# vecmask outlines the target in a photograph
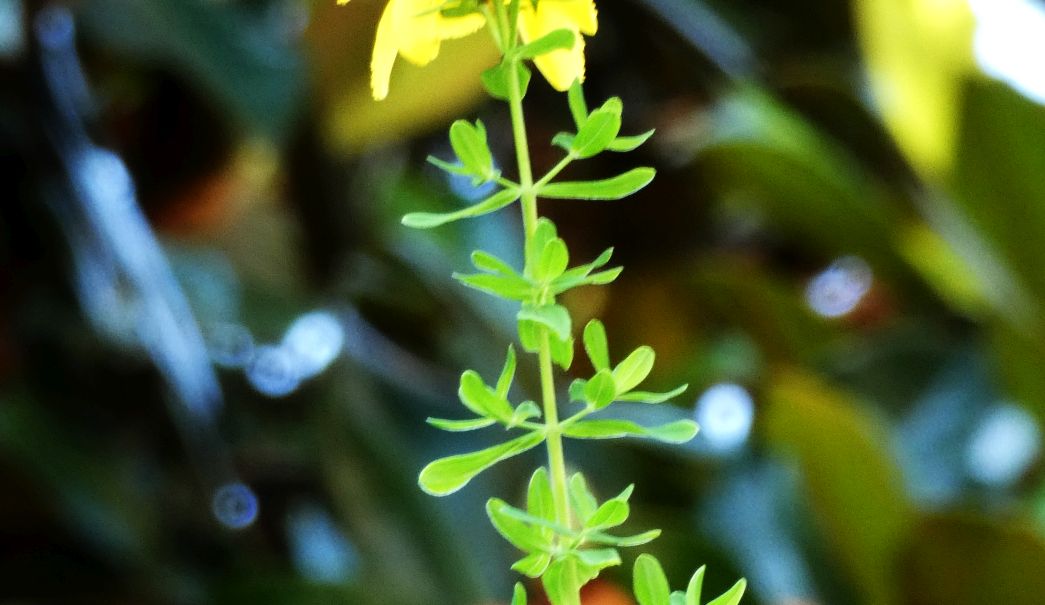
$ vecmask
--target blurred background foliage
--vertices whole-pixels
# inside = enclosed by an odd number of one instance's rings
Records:
[[[473,604],[506,602],[514,553],[486,524],[482,502],[491,494],[517,500],[538,455],[510,462],[449,499],[431,499],[415,488],[416,472],[428,459],[484,443],[489,435],[447,436],[424,425],[426,415],[454,417],[456,374],[466,367],[494,374],[513,331],[513,312],[449,280],[475,247],[518,258],[519,218],[509,211],[433,231],[407,231],[397,220],[406,211],[452,209],[481,194],[422,163],[427,154],[447,156],[446,126],[453,117],[482,117],[506,173],[512,164],[506,107],[485,98],[476,76],[495,56],[482,35],[447,44],[431,68],[397,65],[388,101],[370,100],[367,71],[374,27],[384,3],[287,0],[83,0],[57,6],[30,0],[0,0],[0,434],[0,603],[205,604]],[[634,528],[662,527],[665,536],[651,545],[677,586],[699,564],[708,563],[710,591],[746,575],[755,604],[978,605],[1042,603],[1045,587],[1045,498],[1040,427],[1045,415],[1045,80],[1045,4],[1039,0],[706,0],[601,0],[599,34],[588,43],[588,100],[623,97],[627,132],[658,129],[639,161],[659,168],[657,181],[626,203],[544,203],[579,260],[612,245],[626,272],[612,287],[580,290],[566,301],[579,320],[604,316],[615,352],[650,343],[660,354],[653,387],[690,383],[678,404],[628,409],[660,420],[694,415],[704,430],[688,447],[575,445],[568,455],[604,496],[636,482]],[[564,98],[536,82],[526,105],[538,170],[557,159],[547,140],[570,121]],[[588,588],[586,604],[624,605],[629,564]],[[576,178],[606,176],[628,167],[609,157],[571,169]],[[533,368],[522,369],[525,388],[535,389]]]

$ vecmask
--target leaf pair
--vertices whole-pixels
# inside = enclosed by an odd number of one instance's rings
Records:
[[[689,385],[683,385],[667,392],[656,392],[636,391],[632,390],[646,379],[651,371],[655,360],[655,352],[650,346],[639,346],[615,366],[611,367],[605,328],[599,320],[593,319],[585,327],[583,335],[584,348],[596,372],[590,380],[579,379],[574,381],[570,388],[571,399],[586,402],[591,409],[596,410],[602,409],[614,401],[625,401],[649,403],[662,403],[684,392]]]
[[[499,64],[484,71],[481,75],[481,80],[488,93],[494,98],[504,101],[510,100],[511,94],[512,78],[518,78],[520,98],[525,96],[531,77],[531,70],[522,62],[561,49],[571,49],[575,43],[575,35],[569,29],[557,29],[527,44],[512,49],[504,56]]]
[[[705,569],[703,566],[692,576],[685,592],[681,591],[671,592],[668,582],[661,566],[655,557],[644,553],[636,560],[633,571],[633,590],[639,605],[700,605],[703,578]],[[746,588],[746,580],[741,579],[723,594],[709,602],[705,605],[738,605]]]
[[[620,564],[620,557],[615,547],[644,544],[658,536],[660,530],[653,530],[634,536],[618,537],[605,534],[604,530],[624,524],[630,512],[627,502],[632,490],[631,485],[617,496],[599,505],[579,473],[571,477],[568,488],[570,501],[581,525],[579,531],[557,524],[551,487],[546,470],[542,467],[533,474],[527,492],[527,506],[525,512],[495,498],[488,501],[487,512],[495,529],[511,543],[528,554],[513,565],[513,569],[532,578],[541,577],[549,597],[554,605],[576,604],[578,590],[606,567]]]

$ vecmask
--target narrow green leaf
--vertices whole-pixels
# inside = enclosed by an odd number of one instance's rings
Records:
[[[652,168],[642,167],[633,169],[618,176],[603,180],[570,182],[566,181],[549,183],[540,189],[539,196],[549,199],[615,200],[619,200],[640,190],[650,183],[657,172]]]
[[[622,137],[618,137],[607,146],[608,150],[616,152],[629,152],[637,148],[646,142],[656,131],[652,129],[639,135]]]
[[[656,354],[650,346],[641,346],[636,349],[613,369],[613,377],[619,393],[626,393],[642,382],[649,374],[654,364]]]
[[[458,394],[462,403],[471,410],[481,416],[491,417],[504,422],[508,421],[512,416],[514,411],[509,402],[487,386],[479,375],[473,369],[462,373]]]
[[[494,528],[509,542],[517,548],[527,553],[540,552],[545,552],[551,547],[551,543],[546,538],[540,528],[534,527],[505,512],[511,507],[501,499],[492,498],[487,501],[486,512]]]
[[[491,254],[480,250],[475,250],[471,256],[471,261],[476,268],[482,271],[511,276],[522,276],[506,262]]]
[[[568,487],[569,497],[574,510],[584,524],[597,509],[597,501],[590,491],[582,474],[578,472],[571,476],[569,482]]]
[[[564,341],[570,338],[571,326],[571,321],[568,311],[562,306],[555,304],[540,306],[532,306],[526,305],[518,312],[517,319],[521,321],[531,321],[544,326],[559,339]]]
[[[515,351],[513,346],[509,344],[504,365],[498,379],[495,390],[498,397],[506,400],[515,375],[517,362]]]
[[[739,604],[746,589],[746,579],[741,579],[728,590],[720,596],[706,604],[709,605],[735,605]]]
[[[622,267],[612,269],[590,274],[578,272],[574,274],[572,269],[556,280],[550,285],[552,292],[557,295],[562,292],[583,285],[604,285],[613,282],[623,271]]]
[[[611,98],[601,107],[592,112],[584,123],[579,129],[570,151],[575,157],[583,159],[592,157],[605,150],[613,141],[619,133],[621,125],[621,101],[617,98]]]
[[[652,555],[642,554],[636,560],[633,571],[633,589],[639,605],[668,605],[670,596],[670,588],[660,563]]]
[[[606,439],[624,437],[631,437],[648,438],[667,443],[685,443],[694,437],[698,431],[698,427],[696,423],[690,420],[681,420],[654,427],[644,427],[631,421],[611,419],[580,421],[568,426],[564,430],[564,435],[572,438],[593,439]]]
[[[527,605],[527,597],[525,589],[522,584],[517,582],[514,587],[513,596],[511,603],[511,605]]]
[[[521,403],[515,410],[513,414],[507,423],[505,428],[514,428],[518,426],[522,423],[531,419],[541,417],[541,411],[535,402],[527,400]]]
[[[586,524],[586,528],[601,530],[618,526],[624,523],[627,519],[630,513],[630,507],[628,503],[628,499],[634,487],[630,486],[619,495],[601,504],[588,520]]]
[[[482,418],[462,420],[451,420],[435,418],[430,417],[425,421],[429,424],[440,429],[451,432],[462,432],[480,429],[493,425],[496,421],[490,418]]]
[[[541,576],[545,571],[552,560],[551,554],[534,552],[512,564],[511,568],[516,571],[531,578],[536,578]]]
[[[590,360],[596,370],[607,370],[610,366],[608,347],[608,343],[604,326],[598,319],[591,319],[584,328],[583,337],[584,346]]]
[[[456,164],[444,161],[434,156],[429,155],[426,159],[426,161],[446,172],[453,174],[467,176],[472,174],[471,171],[461,164]]]
[[[575,81],[568,91],[568,102],[569,108],[577,129],[580,130],[588,118],[588,108],[584,96],[583,89],[579,81]]]
[[[685,392],[688,387],[687,383],[667,392],[655,392],[633,391],[616,396],[616,399],[620,401],[637,402],[656,404],[665,402]]]
[[[406,214],[402,219],[402,224],[409,227],[422,229],[433,228],[457,220],[479,216],[493,212],[513,203],[521,196],[519,189],[512,188],[502,190],[474,205],[458,211],[447,213],[429,213],[419,212]]]
[[[464,167],[472,174],[485,180],[492,178],[493,172],[493,164],[492,155],[488,146],[486,131],[482,122],[477,120],[474,125],[466,120],[457,120],[451,125],[449,133],[451,145]]]
[[[455,273],[452,277],[464,285],[502,298],[524,302],[532,299],[534,291],[533,284],[520,276],[499,275],[484,273],[467,275]]]
[[[429,463],[419,474],[419,486],[427,493],[437,496],[449,495],[464,487],[469,481],[484,470],[501,461],[529,450],[541,443],[545,436],[539,432],[531,432],[502,444],[474,452],[447,457]]]
[[[705,570],[705,566],[701,566],[693,575],[690,580],[685,595],[685,600],[684,605],[701,605],[700,600],[702,590],[702,586]]]
[[[654,529],[636,535],[621,537],[613,536],[599,532],[586,533],[585,535],[587,542],[624,547],[632,547],[646,544],[656,539],[662,532],[658,529]]]
[[[555,519],[555,513],[553,497],[547,470],[542,465],[533,474],[528,485],[527,496],[527,513],[533,516],[551,521]],[[549,535],[552,530],[548,529]]]
[[[584,398],[588,405],[597,410],[604,408],[614,401],[616,393],[616,388],[613,376],[610,370],[606,369],[601,369],[586,383],[584,390]]]
[[[558,50],[571,49],[576,42],[576,38],[573,32],[567,29],[557,29],[529,43],[517,48],[514,52],[516,56],[522,59],[532,59],[545,54]]]

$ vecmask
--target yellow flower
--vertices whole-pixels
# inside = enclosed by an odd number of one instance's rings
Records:
[[[445,0],[390,0],[379,21],[371,64],[371,86],[374,99],[381,100],[387,96],[392,67],[397,55],[416,65],[425,66],[437,57],[442,40],[465,37],[485,26],[485,18],[478,13],[455,17],[446,17],[440,13],[440,8],[445,4]],[[347,4],[348,0],[338,0],[338,4]]]
[[[371,64],[371,86],[374,98],[380,100],[387,96],[392,67],[397,55],[418,66],[426,65],[436,58],[442,41],[464,37],[481,29],[486,23],[485,17],[479,13],[450,17],[444,16],[440,11],[446,4],[446,0],[390,0],[379,21]],[[524,42],[530,42],[559,29],[569,29],[575,36],[575,45],[570,49],[560,49],[536,58],[534,63],[553,87],[561,91],[567,90],[575,80],[583,81],[585,67],[583,34],[590,36],[597,32],[597,18],[594,0],[538,0],[535,8],[533,0],[520,0],[519,32]],[[338,4],[347,4],[349,0],[338,0]]]
[[[538,68],[551,85],[559,91],[568,90],[575,80],[583,81],[585,72],[584,41],[581,33],[591,36],[597,32],[597,14],[594,0],[539,0],[535,9],[529,0],[521,0],[519,30],[524,42],[529,42],[559,29],[567,29],[574,33],[576,42],[572,48],[557,50],[536,58],[535,62]]]

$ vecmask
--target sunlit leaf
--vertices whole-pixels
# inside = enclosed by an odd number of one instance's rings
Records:
[[[418,482],[423,491],[436,496],[443,496],[451,494],[462,488],[473,478],[484,470],[501,461],[524,452],[543,442],[544,434],[537,432],[532,432],[505,443],[475,452],[447,457],[431,462],[421,471]]]

